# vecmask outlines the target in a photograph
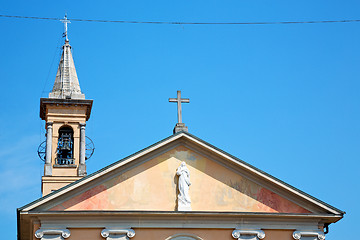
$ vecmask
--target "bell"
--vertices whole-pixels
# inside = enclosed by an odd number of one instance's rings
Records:
[[[63,143],[60,149],[64,151],[64,150],[69,151],[71,150],[70,145],[70,141],[68,139],[64,139],[63,142]]]

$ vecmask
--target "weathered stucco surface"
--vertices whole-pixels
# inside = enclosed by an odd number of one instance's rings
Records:
[[[191,234],[199,237],[205,240],[235,240],[231,235],[234,229],[191,229],[161,228],[158,229],[154,228],[134,228],[136,234],[131,240],[143,239],[158,240],[165,240],[172,236],[176,234]],[[85,229],[86,228],[80,229],[70,229],[71,234],[68,240],[78,240],[82,239],[93,240],[104,240],[100,234],[103,228]],[[292,236],[293,230],[264,230],[266,236],[264,240],[293,240]]]
[[[294,240],[292,236],[294,230],[264,230],[265,234],[265,239],[263,240]]]
[[[35,232],[39,229],[41,225],[38,223],[33,223],[31,234],[31,238],[30,239],[34,240],[38,240],[35,236]]]
[[[71,233],[70,237],[66,239],[69,240],[104,240],[106,239],[101,236],[101,230],[102,232],[103,228],[72,228],[74,229],[69,229]]]
[[[201,238],[201,239],[206,240],[234,240],[234,239],[231,234],[232,234],[233,229],[185,229],[187,228],[181,229],[138,229],[134,228],[136,234],[133,240],[142,239],[154,239],[165,240],[172,236],[176,234],[191,234]]]
[[[79,123],[85,123],[87,119],[87,107],[79,105],[66,106],[59,104],[47,104],[46,110],[45,117],[46,122],[53,122],[52,136],[51,155],[52,176],[47,176],[42,178],[42,192],[43,196],[44,196],[62,187],[79,179],[78,174],[79,159],[80,149],[80,127]],[[64,126],[71,127],[73,131],[73,149],[74,167],[55,167],[56,163],[57,152],[59,133],[59,129]]]
[[[52,210],[142,210],[174,211],[176,209],[177,185],[177,181],[176,170],[182,161],[186,162],[191,174],[190,196],[192,201],[191,206],[193,211],[229,211],[252,212],[308,213],[309,211],[299,206],[263,187],[239,175],[227,168],[183,146],[179,146],[140,165],[127,171],[121,175],[113,178],[81,194],[74,197],[51,209]]]

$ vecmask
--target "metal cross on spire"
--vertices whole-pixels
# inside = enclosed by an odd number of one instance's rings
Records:
[[[63,37],[65,37],[65,40],[68,41],[67,28],[67,24],[70,23],[72,23],[67,19],[67,15],[66,13],[64,19],[60,20],[60,21],[64,23],[64,30]]]
[[[181,91],[178,90],[177,93],[177,98],[169,98],[169,102],[175,102],[177,103],[178,115],[178,122],[176,125],[174,129],[174,133],[181,131],[186,131],[188,130],[184,123],[182,123],[182,110],[181,103],[188,103],[190,102],[189,98],[181,98]]]

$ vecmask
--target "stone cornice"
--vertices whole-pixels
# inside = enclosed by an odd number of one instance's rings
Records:
[[[87,108],[86,115],[86,119],[87,121],[90,117],[91,110],[92,108],[93,100],[85,99],[66,99],[46,98],[41,98],[40,101],[40,118],[44,120],[45,120],[46,110],[47,105],[51,105],[76,106],[74,105],[82,106],[80,105],[88,107]]]
[[[102,216],[99,215],[95,216],[90,214],[84,217],[74,216],[70,217],[65,215],[61,216],[57,215],[39,216],[32,219],[38,219],[41,223],[41,227],[49,229],[58,228],[58,226],[63,226],[63,228],[100,228],[115,229],[122,225],[125,228],[153,228],[203,228],[207,229],[211,228],[224,229],[249,229],[279,229],[298,230],[317,229],[323,226],[320,219],[301,219],[296,221],[296,219],[280,219],[272,218],[268,219],[258,218],[254,219],[235,217],[226,218],[218,216],[210,216],[206,217],[200,216],[196,217],[184,215],[182,216],[145,216],[147,215],[137,216],[114,215]]]
[[[309,220],[311,219],[316,220],[322,220],[322,222],[335,222],[343,217],[341,215],[325,214],[303,214],[281,213],[241,212],[227,212],[193,211],[183,211],[179,212],[171,211],[98,211],[38,211],[22,212],[19,214],[30,216],[55,216],[59,217],[64,216],[84,217],[95,216],[109,217],[116,216],[129,217],[134,218],[138,217],[161,218],[178,218],[182,216],[188,218],[208,217],[209,218],[214,217],[214,219],[221,218],[234,218],[255,219],[270,220],[279,219],[291,221],[296,221],[300,219]]]

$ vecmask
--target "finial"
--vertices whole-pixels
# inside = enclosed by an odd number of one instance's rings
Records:
[[[175,102],[177,103],[178,113],[178,122],[175,127],[173,132],[176,133],[182,131],[188,131],[188,129],[182,121],[182,112],[181,103],[188,103],[190,102],[189,98],[181,98],[181,92],[179,89],[177,92],[177,98],[169,98],[169,102]]]
[[[67,29],[67,24],[70,23],[72,23],[67,19],[67,15],[66,13],[64,19],[60,20],[60,21],[64,23],[64,30],[63,37],[65,37],[65,41],[70,41],[68,40]]]

